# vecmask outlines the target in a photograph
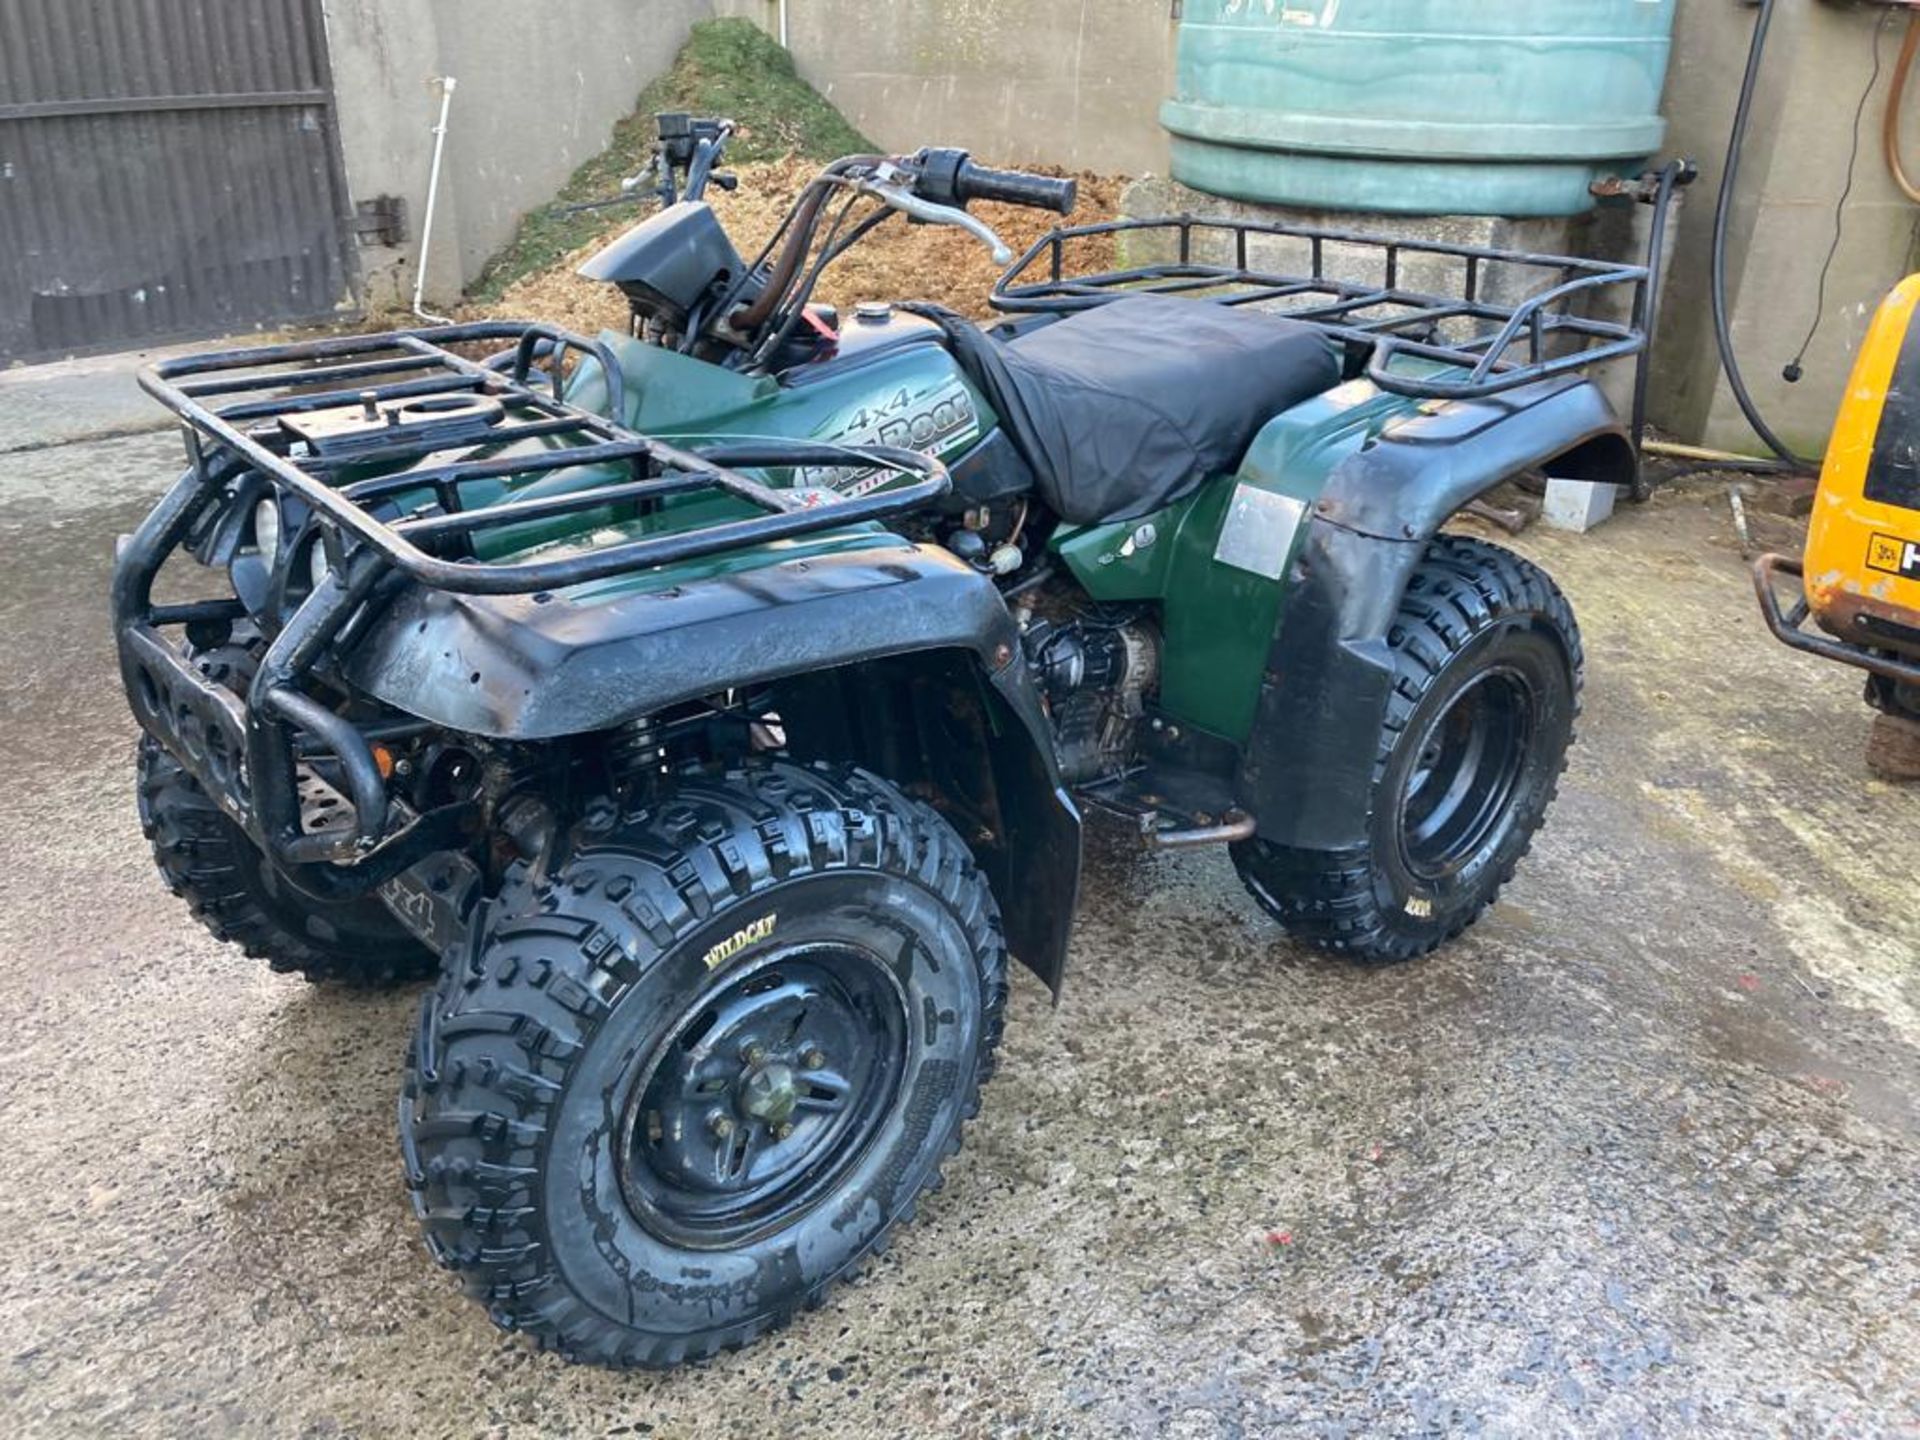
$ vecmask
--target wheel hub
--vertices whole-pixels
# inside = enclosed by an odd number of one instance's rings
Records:
[[[785,1124],[796,1108],[801,1096],[798,1079],[793,1069],[785,1063],[772,1062],[748,1070],[736,1087],[735,1103],[748,1118],[776,1127]]]
[[[1519,673],[1505,666],[1485,672],[1460,691],[1430,723],[1403,784],[1399,808],[1403,859],[1413,874],[1429,881],[1445,879],[1473,861],[1510,818],[1512,802],[1519,791],[1534,730],[1534,697]]]
[[[857,1160],[895,1103],[906,1064],[907,1013],[898,980],[880,957],[848,948],[811,946],[767,955],[693,1001],[673,1030],[635,1068],[623,1122],[620,1182],[630,1208],[642,1224],[684,1244],[717,1248],[785,1222],[823,1196]]]

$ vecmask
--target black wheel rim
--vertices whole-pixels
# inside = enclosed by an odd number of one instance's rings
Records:
[[[1436,882],[1457,874],[1488,853],[1510,822],[1526,769],[1534,730],[1534,693],[1518,670],[1502,667],[1487,669],[1454,694],[1417,737],[1415,758],[1403,784],[1399,809],[1402,856],[1409,872],[1422,879]]]
[[[904,991],[890,966],[869,950],[836,944],[793,947],[763,956],[696,1000],[661,1042],[636,1062],[623,1117],[618,1157],[620,1183],[629,1207],[640,1223],[669,1241],[697,1248],[729,1248],[789,1224],[831,1192],[864,1155],[895,1106],[906,1066],[908,1026]]]

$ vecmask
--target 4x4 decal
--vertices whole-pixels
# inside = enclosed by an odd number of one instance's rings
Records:
[[[977,410],[964,383],[953,379],[916,398],[904,387],[884,402],[862,406],[843,427],[823,438],[846,445],[886,445],[935,455],[977,436],[979,425]],[[807,467],[797,472],[796,485],[827,488],[848,499],[866,494],[893,479],[895,472],[873,468]]]

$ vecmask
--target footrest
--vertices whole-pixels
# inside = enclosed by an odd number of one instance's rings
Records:
[[[1089,805],[1121,819],[1135,832],[1144,847],[1152,849],[1181,848],[1231,842],[1252,837],[1255,822],[1235,806],[1230,786],[1220,777],[1200,771],[1152,764],[1076,792]]]

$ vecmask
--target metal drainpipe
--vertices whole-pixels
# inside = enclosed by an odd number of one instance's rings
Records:
[[[788,48],[789,41],[788,20],[788,0],[778,0],[778,38],[780,46],[784,49]]]
[[[416,281],[412,307],[414,315],[435,324],[451,323],[450,318],[434,314],[424,309],[424,297],[439,185],[452,96],[458,82],[453,76],[438,77],[442,93],[438,120],[432,131],[434,138],[429,184],[419,252],[416,259]]]

